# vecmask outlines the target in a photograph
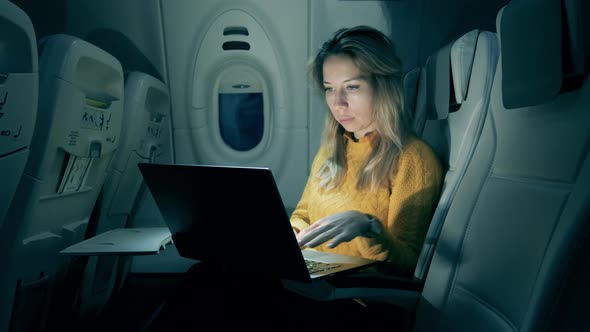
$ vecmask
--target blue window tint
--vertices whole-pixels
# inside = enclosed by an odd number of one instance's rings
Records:
[[[250,150],[259,144],[262,138],[264,126],[263,103],[262,93],[219,93],[219,110],[221,135],[226,144],[235,150],[244,151]]]

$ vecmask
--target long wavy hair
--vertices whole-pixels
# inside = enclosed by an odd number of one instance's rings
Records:
[[[409,130],[408,119],[403,109],[403,75],[400,60],[396,53],[394,44],[389,38],[377,29],[367,26],[357,26],[350,28],[344,28],[337,31],[324,43],[308,66],[308,74],[319,90],[324,93],[323,65],[327,58],[334,56],[345,56],[350,58],[363,75],[367,77],[373,91],[373,113],[376,135],[372,151],[358,174],[357,189],[373,188],[383,185],[389,186],[401,151]],[[347,168],[345,155],[347,140],[344,136],[345,130],[336,120],[330,112],[327,113],[322,144],[327,151],[329,157],[319,169],[320,185],[327,189],[335,188],[341,185]]]

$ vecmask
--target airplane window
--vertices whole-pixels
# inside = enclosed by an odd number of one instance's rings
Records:
[[[244,151],[250,150],[259,144],[262,138],[264,122],[263,109],[263,98],[262,93],[219,93],[219,115],[221,135],[226,144],[235,150]]]

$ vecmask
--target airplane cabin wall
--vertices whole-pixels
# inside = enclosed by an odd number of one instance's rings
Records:
[[[162,1],[163,16],[172,101],[176,162],[182,164],[196,163],[271,167],[275,176],[285,204],[289,210],[295,207],[305,184],[309,162],[307,154],[308,138],[307,83],[304,69],[307,58],[308,20],[308,1],[277,0],[273,1],[263,0],[232,1],[208,0],[204,1]],[[259,146],[249,151],[232,150],[220,140],[218,114],[215,108],[219,75],[227,66],[231,66],[237,60],[262,74],[268,87],[268,112],[264,117],[270,123]],[[207,50],[200,47],[210,39],[218,19],[232,10],[240,11],[245,19],[254,20],[263,31],[270,44],[270,62],[256,54],[256,49],[245,51],[221,51],[221,41],[224,37],[220,34],[216,37],[220,43]],[[228,193],[234,192],[235,196],[228,196],[228,205],[231,206],[231,197],[239,197],[239,188],[228,188]],[[239,25],[238,21],[221,22],[225,27]],[[206,59],[199,58],[203,52],[210,52]],[[276,61],[278,70],[273,70],[272,61]],[[203,62],[209,65],[197,67]],[[255,34],[251,31],[252,38],[256,38]]]

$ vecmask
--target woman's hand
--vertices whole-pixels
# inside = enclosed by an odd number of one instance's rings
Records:
[[[297,236],[300,247],[315,247],[329,240],[333,240],[327,246],[332,249],[342,242],[347,242],[359,236],[366,236],[371,233],[371,230],[376,227],[381,227],[380,223],[367,215],[357,211],[343,211],[320,219],[308,227],[300,231]]]

